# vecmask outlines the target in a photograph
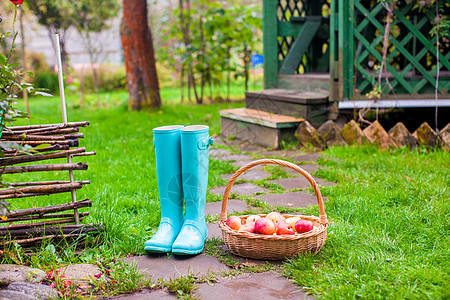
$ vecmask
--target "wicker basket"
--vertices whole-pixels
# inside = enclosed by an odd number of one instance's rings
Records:
[[[322,196],[318,186],[313,177],[307,172],[295,164],[281,160],[273,159],[261,159],[249,163],[241,168],[231,177],[225,190],[223,200],[219,226],[222,229],[223,239],[230,252],[236,255],[249,258],[264,260],[281,260],[300,254],[298,253],[307,252],[317,253],[322,247],[326,239],[328,220],[324,209]],[[226,225],[227,215],[227,204],[229,195],[232,187],[236,179],[247,170],[256,165],[275,164],[287,167],[296,171],[305,177],[312,186],[315,192],[321,217],[309,216],[299,216],[303,219],[311,221],[314,225],[314,229],[306,233],[293,235],[266,235],[244,232],[239,232],[230,228]],[[240,216],[241,220],[244,224],[247,216]],[[296,215],[283,215],[286,217],[298,216]],[[263,217],[266,215],[260,214],[259,216]]]

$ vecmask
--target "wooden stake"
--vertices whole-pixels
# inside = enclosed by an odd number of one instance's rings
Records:
[[[49,219],[68,218],[73,217],[73,213],[67,213],[65,214],[52,214],[40,216],[29,216],[13,218],[9,218],[5,220],[0,219],[0,224],[3,223],[11,223],[24,221],[35,220]],[[89,212],[80,212],[79,214],[80,218],[89,215]]]
[[[5,167],[3,170],[3,174],[23,173],[32,172],[54,171],[73,170],[87,170],[89,166],[85,163],[68,163],[66,164],[59,164],[37,165],[23,166],[9,167]],[[70,182],[74,182],[72,179]]]
[[[79,143],[77,139],[72,139],[74,140],[68,139],[70,140],[49,140],[29,141],[23,141],[19,140],[15,141],[14,142],[18,144],[26,144],[32,146],[36,146],[44,144],[48,144],[53,145],[57,144],[62,145],[67,145],[70,147],[78,147],[79,145]]]
[[[91,232],[97,232],[105,230],[102,225],[88,224],[79,224],[77,225],[66,225],[45,227],[39,228],[40,227],[32,228],[22,229],[0,230],[0,237],[2,234],[5,238],[12,237],[25,237],[29,236],[38,235],[43,236],[41,235],[70,234],[81,234]]]
[[[15,183],[11,183],[8,185],[12,187],[31,186],[46,185],[59,184],[63,184],[70,183],[70,181],[43,181],[39,182],[29,182]],[[92,183],[88,180],[84,181],[75,181],[78,183],[82,183],[80,184],[86,185]]]
[[[52,153],[38,155],[26,156],[12,157],[4,158],[0,159],[0,166],[14,165],[17,164],[44,160],[51,159],[63,158],[70,154],[74,154],[81,153],[86,151],[86,147],[82,147],[80,148],[72,149],[70,150]]]
[[[0,190],[0,199],[4,200],[5,199],[10,199],[30,197],[60,193],[66,192],[79,189],[83,187],[82,183],[73,182],[75,183],[60,184],[39,186],[23,187],[7,189]]]
[[[69,139],[73,139],[84,138],[84,134],[82,133],[74,133],[76,134],[56,135],[30,135],[26,134],[10,135],[2,136],[2,140],[11,141],[43,141],[47,140],[58,141],[63,141]]]
[[[18,126],[8,127],[8,130],[15,131],[19,130],[36,129],[38,128],[43,129],[41,128],[58,129],[72,127],[85,127],[89,126],[90,123],[87,121],[83,121],[79,122],[72,122],[64,123],[48,124],[32,125]]]
[[[0,246],[6,246],[10,244],[15,243],[19,244],[23,247],[25,245],[29,244],[33,244],[33,245],[41,241],[48,239],[59,238],[63,238],[67,239],[72,238],[81,238],[85,236],[86,235],[74,234],[68,234],[64,235],[57,234],[53,235],[50,235],[32,238],[19,240],[14,240],[0,243]]]
[[[8,135],[24,134],[22,133],[28,134],[47,135],[51,135],[66,134],[75,133],[79,132],[79,127],[57,128],[59,127],[50,127],[48,128],[41,128],[25,130],[10,131],[6,131],[8,130],[8,128],[4,131],[2,137],[3,135],[10,136]]]
[[[70,203],[64,204],[45,207],[42,207],[26,209],[14,211],[12,211],[8,214],[8,218],[13,218],[17,217],[33,215],[37,214],[41,216],[47,214],[58,212],[65,211],[77,208],[87,207],[91,207],[92,203],[89,199],[85,199],[85,200],[78,201],[74,203]]]
[[[46,227],[48,225],[54,225],[61,224],[70,223],[74,222],[74,218],[72,214],[71,218],[46,221],[24,224],[17,224],[4,226],[0,226],[0,235],[8,235],[8,231],[23,229],[42,227]]]
[[[33,151],[42,152],[56,151],[63,150],[69,150],[70,148],[68,144],[64,145],[59,144],[55,144],[48,147],[37,149],[33,149]],[[25,156],[30,154],[19,153],[17,150],[12,150],[14,151],[4,151],[4,153],[6,157],[17,156]]]

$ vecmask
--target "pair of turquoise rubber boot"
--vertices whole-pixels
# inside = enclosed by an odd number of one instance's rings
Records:
[[[207,236],[207,228],[205,218],[205,209],[209,163],[209,146],[214,142],[209,136],[209,127],[202,125],[185,126],[179,125],[160,127],[153,129],[156,160],[157,175],[161,212],[161,220],[156,234],[145,243],[145,250],[149,252],[162,253],[169,252],[180,255],[189,255],[201,253]],[[184,214],[183,199],[185,200],[185,212]]]

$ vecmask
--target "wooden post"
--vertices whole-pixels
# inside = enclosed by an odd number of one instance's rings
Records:
[[[338,0],[338,31],[339,29],[338,38],[338,47],[339,69],[339,98],[343,100],[346,98],[348,99],[348,95],[346,91],[347,84],[348,64],[347,53],[348,41],[347,22],[349,6],[348,4],[348,0]]]
[[[347,95],[348,99],[354,100],[355,90],[355,85],[354,87],[355,79],[355,66],[356,54],[354,33],[355,27],[355,2],[360,0],[349,0],[348,3],[349,7],[348,12],[349,12],[347,20],[347,39],[348,43],[347,52],[348,58],[347,85]]]
[[[61,57],[60,43],[59,34],[55,34],[56,54],[58,66],[58,70],[59,84],[61,103],[62,116],[64,125],[68,123],[67,120],[67,115],[65,99],[64,86],[63,71]],[[79,213],[77,209],[74,209],[74,214],[75,222],[78,226],[79,222]],[[69,175],[70,183],[74,183],[73,170],[69,169]],[[75,203],[76,201],[76,194],[75,190],[71,190],[72,202]],[[68,164],[72,164],[72,156],[67,154],[67,160]]]
[[[337,18],[336,11],[336,0],[331,0],[330,5],[330,26],[329,33],[330,31],[329,47],[329,64],[330,80],[330,84],[329,101],[336,101],[336,86],[335,88],[336,70],[337,65],[336,62],[336,55],[335,55],[337,39],[336,38],[336,16]]]
[[[278,84],[278,71],[279,67],[278,52],[278,44],[277,37],[278,33],[277,0],[263,0],[263,44],[264,66],[264,85],[265,89],[276,88]]]

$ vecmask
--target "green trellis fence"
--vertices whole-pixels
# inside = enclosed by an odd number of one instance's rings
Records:
[[[330,100],[347,100],[366,99],[365,95],[372,90],[377,80],[382,60],[382,51],[387,11],[378,0],[263,0],[264,8],[264,30],[265,78],[266,88],[277,87],[278,74],[297,74],[321,72],[330,72]],[[430,33],[436,16],[434,9],[416,9],[413,4],[399,0],[392,19],[386,63],[388,72],[382,72],[383,99],[433,99],[438,68],[437,57],[439,56],[439,79],[438,92],[440,98],[449,98],[450,82],[450,43],[441,38],[439,55],[436,49],[436,36]],[[450,7],[441,14],[450,15]]]

